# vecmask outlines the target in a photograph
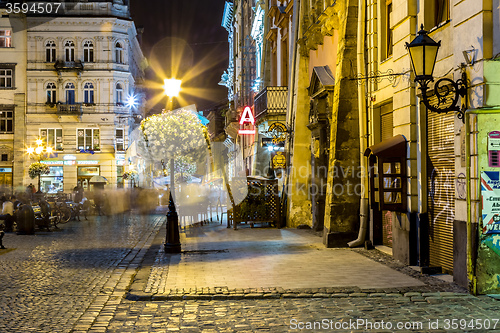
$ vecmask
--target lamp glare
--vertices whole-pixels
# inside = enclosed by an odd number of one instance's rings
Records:
[[[179,95],[181,88],[181,80],[173,79],[164,79],[164,87],[163,85],[164,90],[164,94],[170,97],[176,97]]]

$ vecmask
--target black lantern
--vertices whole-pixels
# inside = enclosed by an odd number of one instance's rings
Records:
[[[443,78],[437,81],[434,86],[434,94],[438,101],[436,105],[431,105],[428,99],[427,92],[429,83],[434,81],[433,72],[435,66],[437,55],[441,42],[436,42],[428,36],[422,25],[417,37],[410,43],[405,43],[409,53],[415,77],[414,81],[418,83],[422,92],[422,101],[429,110],[440,113],[446,113],[450,111],[454,111],[458,112],[457,117],[464,122],[465,104],[461,108],[458,104],[459,97],[466,97],[467,87],[467,80],[465,70],[462,70],[462,78],[456,81],[447,78]]]
[[[438,52],[441,42],[436,42],[427,35],[427,31],[423,30],[423,25],[418,33],[418,35],[410,44],[406,43],[406,46],[409,52],[415,76],[415,82],[433,81],[433,72]]]

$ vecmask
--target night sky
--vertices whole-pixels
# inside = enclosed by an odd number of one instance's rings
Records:
[[[217,84],[228,64],[228,53],[227,32],[221,25],[225,0],[131,0],[131,6],[132,18],[137,26],[144,26],[144,31],[142,44],[144,54],[151,63],[151,59],[156,59],[167,75],[171,74],[169,64],[171,59],[166,56],[174,50],[183,57],[180,63],[180,75],[182,75],[194,66],[202,64],[209,69],[187,82],[183,82],[183,88],[188,87],[208,89],[211,91],[196,96],[182,95],[188,104],[196,104],[199,111],[205,109],[227,98],[227,89]],[[154,71],[148,70],[147,79],[155,80]],[[162,82],[158,76],[157,81]]]

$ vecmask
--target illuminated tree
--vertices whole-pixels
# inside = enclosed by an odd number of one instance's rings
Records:
[[[208,148],[207,141],[208,134],[205,126],[202,125],[196,113],[187,109],[178,109],[173,111],[165,111],[160,114],[153,115],[145,119],[141,123],[141,128],[143,136],[143,140],[139,140],[138,147],[144,157],[154,162],[168,161],[172,160],[176,161],[173,165],[169,162],[170,183],[174,185],[174,180],[175,170],[171,172],[175,165],[189,164],[195,164],[206,160],[207,152]],[[193,171],[189,167],[187,171]]]

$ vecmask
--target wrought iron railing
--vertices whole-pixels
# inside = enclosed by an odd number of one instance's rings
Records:
[[[54,64],[54,68],[58,71],[74,71],[74,70],[78,71],[82,71],[83,69],[83,64],[80,60],[72,61],[67,61],[57,60]]]
[[[272,114],[277,115],[286,113],[288,96],[288,87],[284,86],[269,86],[271,87],[266,87],[260,92],[256,96],[254,102],[254,112],[256,119],[258,119],[264,116]]]
[[[60,114],[79,115],[83,114],[82,113],[82,105],[80,104],[57,104],[57,113]]]

